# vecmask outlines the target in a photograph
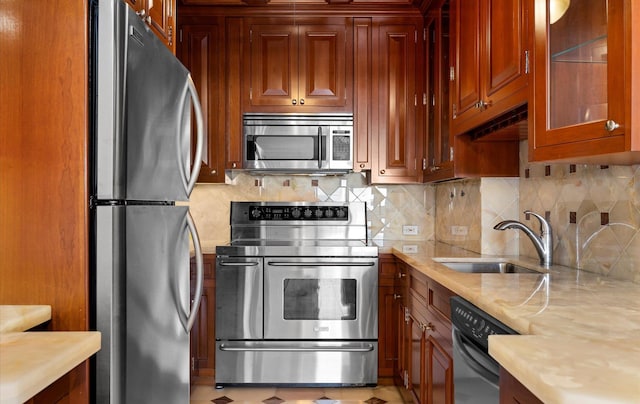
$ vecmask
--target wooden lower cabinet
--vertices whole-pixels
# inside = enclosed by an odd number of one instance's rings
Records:
[[[395,312],[397,316],[396,341],[398,352],[398,361],[395,380],[405,401],[417,403],[449,404],[454,402],[453,378],[453,360],[449,306],[449,300],[453,293],[417,270],[399,261],[398,266],[398,279],[406,279],[395,291],[403,296]]]
[[[500,368],[500,380],[499,384],[500,390],[500,404],[541,404],[544,403],[516,379],[516,378],[503,368]]]
[[[212,385],[214,382],[215,370],[215,261],[216,257],[215,254],[204,254],[204,277],[203,292],[198,315],[190,334],[191,372],[191,384],[205,384]],[[195,288],[195,260],[191,259],[191,287],[192,299]]]
[[[378,384],[383,385],[393,385],[394,372],[398,359],[396,323],[397,314],[400,294],[396,293],[395,284],[397,269],[396,261],[393,255],[389,254],[381,254],[379,258],[379,276],[378,299],[378,338],[379,342],[378,371]]]

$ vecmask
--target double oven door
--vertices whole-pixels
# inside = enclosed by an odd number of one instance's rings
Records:
[[[216,267],[216,383],[220,386],[238,384],[367,385],[377,384],[377,309],[378,265],[377,258],[269,257],[247,258],[219,257]]]

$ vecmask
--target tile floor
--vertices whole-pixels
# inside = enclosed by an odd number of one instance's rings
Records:
[[[396,387],[392,386],[381,386],[372,388],[259,388],[229,387],[217,390],[212,386],[196,386],[192,388],[190,404],[225,404],[229,403],[238,404],[244,403],[249,404],[279,404],[283,403],[308,404],[398,404],[404,403]]]

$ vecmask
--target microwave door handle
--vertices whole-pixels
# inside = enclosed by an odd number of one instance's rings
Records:
[[[320,125],[318,128],[318,169],[322,169],[322,128]]]

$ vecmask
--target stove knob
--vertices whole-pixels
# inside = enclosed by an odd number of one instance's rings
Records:
[[[334,216],[334,211],[330,209],[327,209],[325,212],[325,217],[330,218]]]
[[[252,218],[257,219],[261,217],[262,213],[262,211],[258,208],[254,208],[251,212],[251,216]]]
[[[336,212],[337,217],[342,218],[346,216],[346,208],[339,208]]]
[[[311,209],[307,208],[304,211],[304,217],[306,218],[310,218],[312,217],[312,213]]]
[[[293,208],[291,212],[291,216],[296,219],[300,218],[302,214],[301,210],[298,208]]]
[[[323,212],[322,208],[317,208],[315,211],[315,216],[319,218],[321,218],[323,216]]]

